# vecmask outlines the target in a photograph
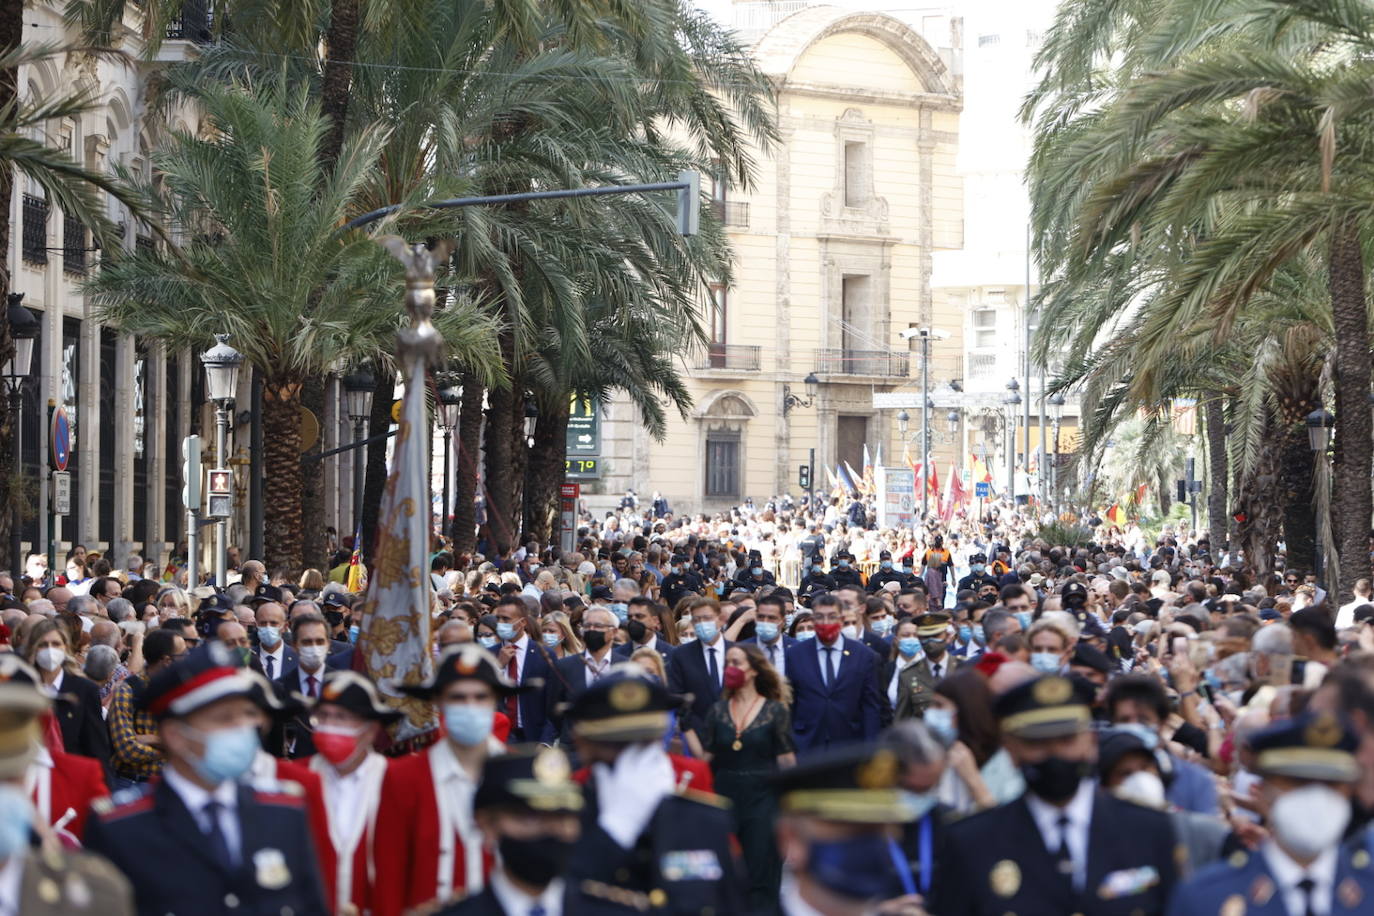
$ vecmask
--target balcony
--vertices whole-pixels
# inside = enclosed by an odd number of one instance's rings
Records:
[[[729,370],[753,372],[760,370],[761,350],[760,346],[732,345],[710,343],[704,359],[699,363],[698,368],[704,370]]]
[[[837,348],[824,348],[815,350],[815,370],[818,375],[839,375],[885,377],[907,377],[909,373],[909,354],[879,350],[861,350]]]
[[[213,14],[209,0],[187,0],[182,5],[182,14],[170,18],[166,24],[165,37],[167,41],[187,41],[200,44],[211,42],[213,31]]]
[[[744,202],[711,200],[711,208],[714,215],[726,228],[748,228],[749,222],[749,204]]]
[[[151,256],[156,254],[157,248],[155,240],[150,236],[140,234],[135,237],[135,252],[141,255]]]
[[[64,211],[64,222],[63,267],[66,273],[77,275],[85,275],[87,266],[86,227],[71,214]]]
[[[48,262],[47,247],[47,227],[49,204],[47,200],[36,195],[24,194],[22,200],[22,257],[24,261],[37,265],[44,265]]]

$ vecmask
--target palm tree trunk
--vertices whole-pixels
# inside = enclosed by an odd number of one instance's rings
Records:
[[[302,383],[298,378],[268,377],[263,386],[264,460],[264,561],[270,573],[281,569],[294,576],[300,572],[302,557],[302,477],[300,457],[300,415]]]
[[[1282,517],[1277,501],[1281,455],[1278,440],[1278,429],[1273,417],[1267,413],[1260,439],[1260,447],[1253,466],[1239,481],[1236,490],[1236,505],[1244,520],[1237,523],[1235,543],[1244,553],[1246,565],[1258,582],[1272,570],[1274,547],[1281,533]]]
[[[330,122],[330,127],[320,148],[319,160],[325,167],[326,174],[330,174],[343,146],[351,89],[351,78],[357,43],[359,20],[359,0],[333,0],[324,42],[326,58],[324,64],[321,83],[321,110]]]
[[[1286,566],[1307,572],[1315,568],[1316,529],[1313,493],[1314,471],[1314,456],[1310,446],[1305,424],[1289,421],[1282,433],[1280,474],[1284,537],[1286,545]]]
[[[525,498],[527,487],[527,474],[529,462],[529,438],[526,433],[526,419],[525,415],[526,393],[522,377],[512,377],[512,400],[510,404],[511,466],[511,484],[512,523],[515,527],[515,546],[526,542],[528,538],[525,522]]]
[[[320,460],[302,461],[302,518],[313,520],[302,532],[302,561],[305,566],[327,570],[325,531],[323,520],[326,516],[325,509],[324,462]],[[323,428],[327,383],[323,376],[312,375],[305,380],[302,390],[302,406],[311,411]],[[314,445],[301,457],[318,454],[322,449],[322,436],[318,436]]]
[[[502,331],[499,339],[503,360],[512,376],[509,384],[489,390],[484,443],[486,509],[488,529],[498,552],[504,555],[512,547],[516,534],[515,527],[518,522],[513,448],[514,436],[511,428],[514,411],[512,405],[519,399],[513,370],[514,354],[514,339],[511,330]]]
[[[365,558],[371,560],[375,543],[380,506],[388,475],[387,458],[388,439],[381,439],[371,443],[367,448],[362,516],[362,534]],[[377,388],[372,401],[368,429],[368,438],[382,436],[388,432],[392,424],[391,410],[395,397],[396,378],[394,374],[379,363],[372,367],[373,374],[377,381]]]
[[[525,528],[531,538],[541,544],[556,544],[560,516],[561,486],[565,478],[565,462],[567,427],[570,409],[570,399],[554,397],[556,408],[542,407],[535,427],[533,448],[529,451],[528,488],[525,497]]]
[[[476,545],[476,524],[477,462],[483,417],[482,413],[485,390],[473,372],[465,372],[461,378],[462,398],[456,440],[456,478],[454,512],[451,535],[456,552],[471,553]]]
[[[1172,499],[1170,491],[1171,481],[1169,480],[1165,471],[1161,470],[1157,482],[1157,490],[1160,509],[1161,517],[1168,515],[1172,506]]]
[[[1209,488],[1207,506],[1209,536],[1212,555],[1218,558],[1227,548],[1229,539],[1228,484],[1229,478],[1223,396],[1220,391],[1211,390],[1204,393],[1206,404],[1205,418],[1209,469]]]
[[[1328,270],[1335,348],[1335,412],[1338,424],[1332,477],[1337,483],[1333,497],[1337,544],[1341,570],[1338,597],[1341,604],[1352,599],[1355,580],[1370,577],[1371,564],[1369,550],[1372,504],[1370,483],[1371,471],[1371,415],[1367,399],[1371,381],[1371,363],[1367,308],[1365,298],[1363,256],[1357,223],[1347,218],[1332,230]]]

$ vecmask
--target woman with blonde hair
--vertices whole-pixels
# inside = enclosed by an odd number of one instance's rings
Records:
[[[580,655],[583,651],[583,644],[576,634],[569,616],[565,611],[555,611],[543,616],[540,620],[541,636],[544,646],[552,652],[554,658],[561,658],[571,655]]]
[[[325,583],[322,573],[318,569],[308,568],[302,574],[299,580],[299,593],[301,597],[308,597],[307,592],[317,596],[323,590]]]
[[[184,590],[173,585],[168,585],[158,591],[156,601],[160,617],[163,621],[174,618],[192,619],[190,597]]]

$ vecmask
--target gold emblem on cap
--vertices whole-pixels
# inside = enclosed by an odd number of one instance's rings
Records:
[[[608,693],[608,701],[612,708],[620,712],[629,712],[642,710],[648,703],[650,696],[650,692],[648,686],[640,681],[631,679],[622,681],[612,686]]]
[[[881,789],[893,787],[896,783],[898,768],[898,762],[894,752],[887,750],[879,750],[874,753],[870,759],[859,766],[856,771],[856,784],[863,789]]]
[[[556,785],[564,783],[570,779],[571,769],[566,755],[560,750],[551,747],[541,749],[537,754],[532,765],[533,777],[540,783],[544,785]]]
[[[1359,849],[1352,854],[1351,861],[1352,866],[1357,869],[1363,869],[1368,868],[1371,862],[1371,857],[1369,852],[1363,849]]]
[[[1304,742],[1308,747],[1326,748],[1333,747],[1338,744],[1342,736],[1342,730],[1338,721],[1332,716],[1324,714],[1315,718],[1307,727],[1304,732]]]
[[[1239,894],[1232,894],[1224,900],[1218,912],[1220,916],[1242,916],[1246,911],[1246,905],[1245,898]]]
[[[989,885],[992,891],[998,896],[1008,898],[1015,896],[1021,885],[1021,872],[1016,862],[1008,859],[1004,859],[996,863],[989,874]]]
[[[1072,695],[1072,686],[1067,679],[1056,676],[1050,676],[1037,681],[1032,688],[1033,699],[1039,704],[1048,706],[1061,704],[1067,701]]]

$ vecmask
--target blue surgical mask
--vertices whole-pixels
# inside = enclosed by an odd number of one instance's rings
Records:
[[[270,651],[276,647],[281,641],[281,637],[280,628],[273,626],[257,626],[257,632],[261,645]]]
[[[911,562],[903,562],[903,571],[908,574],[912,573],[914,568]]]
[[[702,621],[694,624],[694,631],[699,639],[707,643],[713,642],[716,638],[719,631],[718,624],[713,621]]]
[[[620,623],[624,623],[628,618],[628,604],[623,602],[614,602],[609,605],[610,610],[614,613]]]
[[[849,561],[845,559],[842,559],[837,562],[838,568],[849,568]]]
[[[496,631],[499,639],[506,642],[510,642],[516,639],[517,633],[515,625],[510,622],[499,621],[496,625]]]
[[[885,561],[881,561],[880,565],[883,570],[891,570],[893,566],[892,561],[888,560],[883,560]]]
[[[494,708],[469,704],[446,704],[443,708],[444,725],[449,737],[457,743],[466,746],[474,746],[484,743],[491,734],[494,718]]]
[[[871,621],[871,627],[876,634],[884,636],[893,629],[894,621],[891,617],[884,617]]]
[[[197,733],[204,744],[203,754],[190,762],[204,781],[215,785],[240,779],[250,769],[261,746],[257,730],[251,724],[213,731]],[[188,731],[196,732],[186,725]]]
[[[360,626],[355,624],[350,626],[348,632],[350,641],[355,644],[356,644],[360,635]]]
[[[756,634],[760,642],[771,643],[778,638],[780,630],[778,624],[770,622],[757,622],[755,626]]]
[[[970,565],[971,573],[980,574],[984,572],[986,568],[986,565],[982,563],[975,563]]]
[[[751,573],[754,577],[758,577],[762,576],[763,572],[763,568],[759,566],[751,567]]]
[[[967,625],[961,625],[958,629],[958,639],[961,644],[966,644],[970,642],[972,638],[972,627]]]
[[[972,627],[973,640],[979,645],[985,645],[986,639],[985,632],[981,624],[974,624]]]
[[[823,574],[823,566],[820,564],[813,564],[812,569],[813,572],[818,575]]]
[[[958,738],[957,729],[955,725],[953,711],[947,708],[931,706],[926,709],[923,718],[925,724],[932,733],[947,746],[952,745]]]
[[[1031,652],[1030,663],[1037,671],[1044,673],[1057,673],[1061,668],[1061,657],[1058,653],[1050,652]]]
[[[545,645],[550,648],[554,648],[560,645],[562,641],[561,634],[554,632],[547,632],[542,634],[542,639]]]
[[[496,648],[500,643],[500,639],[495,636],[479,636],[476,641],[485,648],[490,649]]]
[[[794,611],[793,613],[788,613],[785,618],[784,627],[790,629],[797,615]]]
[[[8,860],[14,855],[21,852],[28,846],[32,828],[34,809],[26,793],[14,785],[2,785],[0,789],[0,859]]]
[[[1114,729],[1131,733],[1140,739],[1147,749],[1151,751],[1155,750],[1159,743],[1159,737],[1157,732],[1145,725],[1138,723],[1121,723],[1112,725]]]
[[[807,857],[807,871],[812,878],[831,892],[851,900],[875,900],[892,896],[894,880],[892,869],[892,849],[886,836],[877,830],[848,839],[835,841],[811,841]]]
[[[807,641],[815,638],[815,634],[814,630],[801,630],[796,633],[796,638],[801,641]]]
[[[1028,630],[1033,621],[1032,612],[1028,611],[1023,611],[1021,612],[1016,612],[1014,616],[1018,621],[1024,630]]]
[[[906,790],[900,790],[899,794],[903,805],[907,808],[916,821],[923,819],[935,806],[938,802],[938,796],[934,791],[922,793],[913,792]]]
[[[905,637],[897,641],[898,650],[903,657],[910,658],[915,657],[920,651],[921,640],[916,637]]]

